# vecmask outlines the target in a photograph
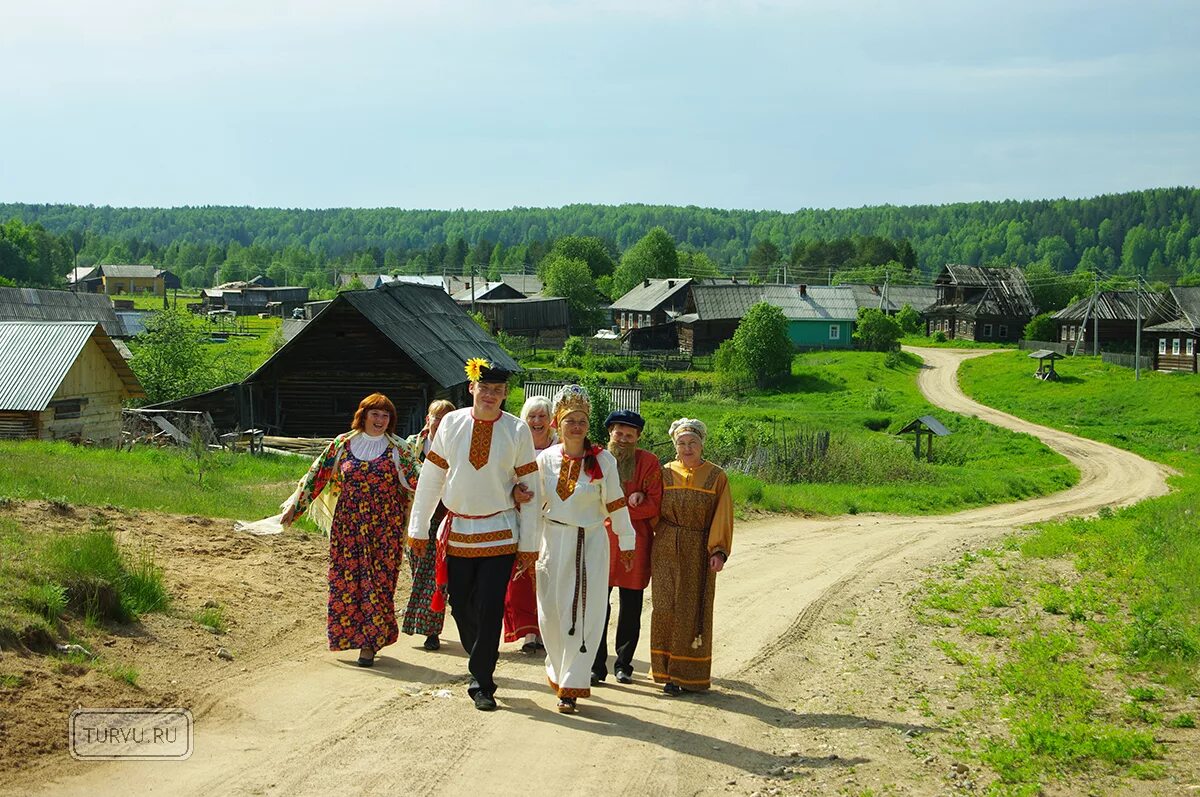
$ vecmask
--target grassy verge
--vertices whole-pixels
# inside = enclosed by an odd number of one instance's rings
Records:
[[[906,335],[899,340],[902,345],[935,348],[978,349],[1016,349],[1017,343],[981,342],[964,339],[954,339],[938,340],[931,336],[915,335]]]
[[[0,457],[6,464],[0,479],[0,496],[28,499],[62,500],[70,504],[105,505],[225,518],[253,519],[273,515],[310,464],[306,459],[276,455],[250,456],[225,452],[210,452],[203,465],[203,481],[198,478],[196,463],[187,453],[174,449],[137,448],[133,451],[80,448],[64,443],[20,442],[0,441]]]
[[[145,553],[121,549],[107,525],[93,521],[90,528],[66,533],[22,526],[12,519],[0,519],[0,638],[17,639],[45,647],[48,641],[70,636],[72,620],[90,628],[111,622],[127,623],[146,613],[166,610],[171,602],[163,584],[161,568]]]
[[[1063,382],[1044,384],[1032,380],[1028,357],[1016,352],[969,361],[962,366],[961,385],[976,399],[1022,417],[1129,449],[1179,469],[1172,494],[1098,517],[1040,524],[999,550],[971,553],[927,583],[922,593],[922,620],[942,629],[934,643],[963,671],[962,686],[976,698],[972,714],[950,721],[976,727],[1006,728],[980,736],[959,732],[956,743],[995,772],[994,794],[1033,794],[1047,784],[1093,777],[1157,779],[1166,773],[1159,759],[1167,749],[1156,740],[1168,730],[1194,727],[1195,715],[1186,698],[1200,687],[1200,539],[1196,534],[1195,508],[1200,505],[1200,416],[1179,409],[1193,404],[1200,391],[1197,377],[1151,373],[1135,383],[1132,372],[1085,357],[1067,359]]]

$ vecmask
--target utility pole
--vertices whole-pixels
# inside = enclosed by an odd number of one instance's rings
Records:
[[[1139,276],[1135,284],[1137,306],[1136,319],[1135,354],[1135,381],[1140,381],[1140,359],[1142,326],[1141,295],[1141,281]]]

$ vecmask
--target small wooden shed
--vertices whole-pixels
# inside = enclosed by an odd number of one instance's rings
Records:
[[[0,438],[88,441],[110,445],[120,440],[122,401],[146,395],[136,377],[100,324],[86,321],[58,322],[0,321]]]

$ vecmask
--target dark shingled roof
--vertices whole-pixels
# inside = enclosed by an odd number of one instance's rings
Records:
[[[1147,329],[1147,331],[1181,331],[1200,332],[1200,286],[1177,286],[1170,289],[1170,294],[1173,301],[1173,319]]]
[[[122,323],[115,313],[111,300],[106,295],[67,291],[0,287],[0,321],[89,321],[100,323],[110,337],[119,338],[128,336]]]
[[[888,285],[886,289],[887,301],[881,303],[884,286],[860,284],[842,284],[853,292],[856,303],[859,308],[880,309],[890,313],[898,312],[907,304],[919,313],[923,313],[937,301],[938,290],[931,286],[897,285]]]
[[[681,291],[685,291],[691,283],[690,278],[671,278],[667,279],[649,279],[639,283],[625,294],[612,303],[611,309],[617,311],[651,312]]]
[[[994,316],[1009,317],[1032,316],[1036,314],[1036,307],[1023,271],[1016,267],[990,267],[947,264],[936,280],[937,285],[985,289],[977,299],[959,304],[936,304],[929,311],[944,314],[948,312],[960,317]]]
[[[393,282],[372,290],[342,292],[332,300],[332,304],[349,303],[444,388],[466,383],[465,362],[472,357],[485,357],[497,367],[514,372],[521,372],[521,367],[461,308],[441,288],[400,282]],[[330,315],[323,312],[246,379],[251,382],[273,359],[294,346],[303,345],[306,333]]]
[[[1092,308],[1092,297],[1088,296],[1055,313],[1053,318],[1060,321],[1082,321],[1086,318],[1094,317],[1108,321],[1135,321],[1138,314],[1137,291],[1102,291],[1096,297],[1095,306]],[[1144,323],[1155,324],[1172,317],[1173,303],[1169,295],[1143,292],[1141,303],[1141,317]]]

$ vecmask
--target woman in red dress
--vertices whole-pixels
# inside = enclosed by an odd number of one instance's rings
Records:
[[[394,600],[407,515],[418,471],[403,440],[395,437],[396,411],[391,401],[378,392],[363,399],[355,413],[351,431],[335,438],[313,464],[281,518],[286,527],[307,510],[326,489],[337,493],[330,531],[329,593],[327,630],[330,650],[360,649],[358,666],[373,667],[376,652],[397,640],[398,632]]]

